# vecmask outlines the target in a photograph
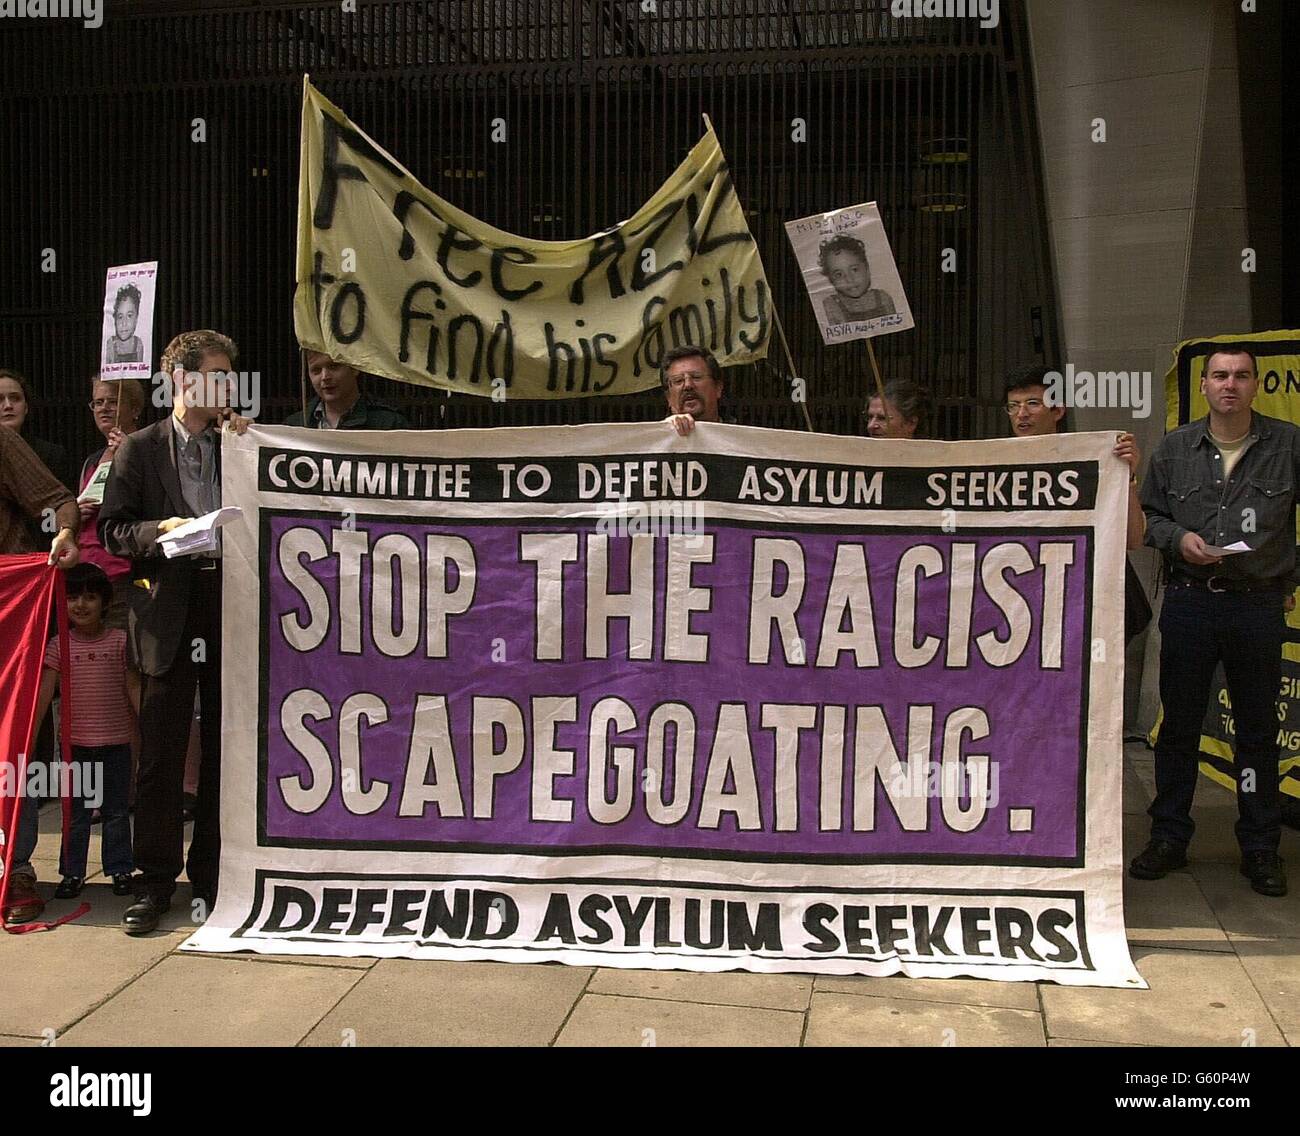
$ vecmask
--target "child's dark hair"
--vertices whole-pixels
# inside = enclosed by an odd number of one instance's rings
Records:
[[[88,563],[79,563],[65,573],[65,585],[67,594],[72,595],[88,592],[99,595],[106,610],[113,600],[113,587],[104,571],[98,566]]]
[[[138,288],[132,283],[127,283],[119,288],[113,306],[113,314],[116,315],[118,308],[124,299],[129,299],[133,301],[138,315],[141,303],[141,294]]]
[[[846,252],[856,255],[869,265],[869,262],[864,244],[861,240],[846,234],[841,234],[821,242],[818,253],[818,260],[819,266],[823,272],[828,274],[827,263],[831,255],[841,252]]]

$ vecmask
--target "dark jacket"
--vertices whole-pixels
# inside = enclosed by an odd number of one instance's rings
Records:
[[[112,464],[98,518],[98,533],[107,552],[133,561],[132,579],[149,581],[148,589],[135,586],[128,589],[128,638],[134,658],[143,674],[160,677],[170,669],[183,635],[196,566],[194,557],[166,559],[158,543],[158,523],[166,518],[191,516],[192,511],[184,499],[176,463],[171,414],[162,420],[129,435],[118,450]]]
[[[1219,450],[1208,434],[1208,418],[1199,419],[1167,434],[1154,452],[1140,495],[1148,526],[1146,543],[1162,551],[1173,575],[1201,579],[1220,577],[1289,592],[1296,585],[1295,514],[1300,482],[1300,428],[1291,423],[1252,412],[1248,446],[1236,462],[1230,477],[1224,478]],[[1229,556],[1216,566],[1193,565],[1183,560],[1179,545],[1186,532],[1195,532],[1209,544],[1221,547],[1244,540],[1253,552]]]
[[[24,435],[24,439],[54,476],[75,494],[80,490],[70,481],[71,471],[66,450],[58,445],[40,438],[28,437]]]
[[[410,423],[397,409],[388,404],[369,396],[363,390],[352,408],[340,421],[338,429],[411,429]],[[295,413],[285,420],[284,425],[290,426],[316,425],[322,401],[316,396],[308,404],[306,419],[301,411]]]

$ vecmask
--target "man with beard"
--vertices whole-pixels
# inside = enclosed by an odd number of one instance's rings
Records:
[[[661,377],[670,413],[668,419],[678,434],[684,436],[692,432],[696,421],[721,422],[720,405],[724,392],[724,382],[718,362],[712,354],[700,347],[686,345],[669,350],[664,356],[661,368]]]

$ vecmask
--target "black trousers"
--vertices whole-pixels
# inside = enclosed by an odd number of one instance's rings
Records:
[[[221,573],[219,563],[215,570],[197,570],[188,608],[184,634],[171,667],[163,677],[143,676],[140,713],[141,749],[137,780],[134,833],[134,860],[142,876],[140,891],[167,898],[174,892],[184,857],[184,823],[182,819],[185,763],[196,688],[200,703],[200,779],[191,847],[184,865],[196,894],[213,897],[217,889],[220,852],[219,807],[221,723]]]
[[[1284,625],[1283,598],[1280,593],[1211,593],[1206,590],[1171,584],[1166,593],[1159,624],[1162,632],[1160,686],[1164,715],[1155,747],[1156,796],[1150,808],[1153,838],[1186,846],[1195,828],[1190,813],[1198,778],[1199,740],[1216,664],[1222,660],[1235,723],[1234,765],[1238,780],[1239,819],[1235,831],[1242,852],[1276,851],[1280,840],[1279,751],[1276,704],[1279,692]],[[1240,781],[1251,770],[1246,785]]]

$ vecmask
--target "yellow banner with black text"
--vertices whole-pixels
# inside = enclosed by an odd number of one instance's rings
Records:
[[[663,185],[629,219],[590,237],[564,241],[531,240],[501,231],[465,213],[429,190],[305,79],[302,121],[295,312],[298,341],[375,375],[420,385],[501,398],[557,398],[626,394],[656,386],[663,352],[686,343],[708,347],[725,366],[764,358],[772,324],[771,294],[718,140],[710,128]]]

